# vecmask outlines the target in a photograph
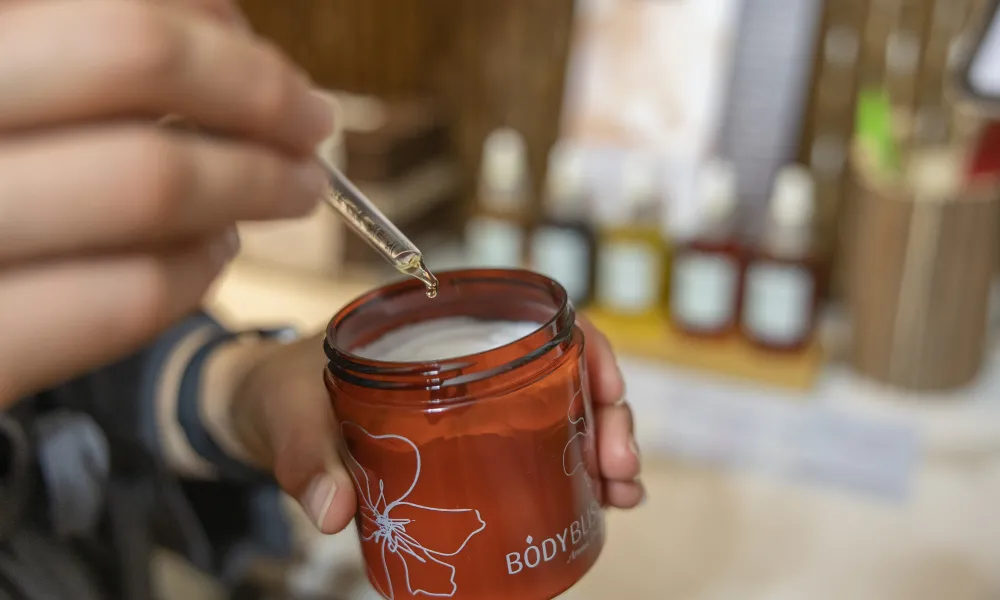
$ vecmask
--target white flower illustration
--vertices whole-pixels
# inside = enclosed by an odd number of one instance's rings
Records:
[[[442,560],[459,555],[473,537],[485,529],[486,525],[478,510],[462,508],[454,509],[429,507],[406,501],[420,480],[421,458],[418,447],[408,439],[395,435],[373,435],[357,424],[345,422],[340,425],[346,439],[367,441],[355,448],[355,453],[348,451],[348,467],[358,491],[360,512],[359,529],[363,542],[379,544],[385,581],[376,576],[371,577],[376,589],[389,600],[394,600],[396,588],[404,582],[393,582],[390,571],[403,571],[406,588],[411,596],[452,597],[458,591],[455,579],[456,567]],[[362,465],[368,458],[363,453],[366,446],[378,449],[373,462],[382,468],[389,467],[393,474],[392,481],[385,480],[376,470]],[[437,549],[426,548],[420,540],[433,539],[440,545]],[[369,562],[369,571],[374,575],[373,566]],[[393,455],[387,462],[386,455]]]

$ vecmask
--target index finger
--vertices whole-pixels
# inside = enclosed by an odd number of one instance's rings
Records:
[[[584,333],[586,354],[585,359],[594,402],[598,404],[616,404],[624,400],[625,392],[625,384],[615,354],[607,337],[602,333],[584,316],[577,315],[577,324]]]
[[[333,123],[329,103],[313,94],[308,79],[274,47],[232,27],[176,7],[109,0],[53,0],[43,3],[16,4],[0,13],[0,129],[16,130],[98,119],[178,114],[209,130],[251,138],[296,151],[309,152],[328,135]]]

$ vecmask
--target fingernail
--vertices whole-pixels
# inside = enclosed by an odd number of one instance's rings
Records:
[[[238,230],[236,228],[232,228],[227,233],[225,237],[229,252],[231,258],[235,257],[239,252],[241,248],[241,242]]]
[[[219,236],[210,242],[208,249],[210,258],[216,265],[221,266],[225,265],[233,259],[235,255],[233,247],[230,233],[228,232]]]
[[[614,404],[614,406],[623,406],[627,404],[627,398],[625,394],[623,394]]]
[[[314,91],[303,94],[299,103],[299,120],[300,134],[310,148],[314,146],[329,136],[333,129],[333,109],[329,100]]]
[[[628,446],[630,450],[636,458],[640,458],[641,456],[640,450],[637,444],[637,442],[634,436],[630,436],[628,443]]]
[[[316,160],[309,159],[294,166],[292,176],[294,185],[296,189],[294,208],[305,207],[311,207],[320,200],[326,186],[326,173]]]
[[[324,473],[315,477],[301,498],[301,502],[307,514],[317,528],[321,529],[327,513],[331,505],[337,490],[337,486],[331,476]]]

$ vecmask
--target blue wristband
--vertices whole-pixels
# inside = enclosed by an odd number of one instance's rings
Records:
[[[273,482],[272,475],[251,466],[231,456],[217,444],[205,427],[201,417],[200,409],[201,380],[205,363],[214,350],[244,334],[225,333],[210,340],[195,353],[186,369],[180,385],[177,412],[178,421],[191,447],[196,453],[215,467],[222,478],[243,481]],[[288,333],[287,329],[254,332],[262,337],[269,338],[284,338]]]

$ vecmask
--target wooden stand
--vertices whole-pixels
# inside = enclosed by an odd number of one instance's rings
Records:
[[[872,378],[900,387],[919,391],[944,390],[960,387],[972,381],[980,370],[986,344],[989,292],[995,270],[998,206],[993,181],[964,190],[958,197],[918,200],[903,184],[879,182],[862,167],[856,167],[857,188],[854,253],[852,257],[850,303],[854,323],[851,362],[856,370]]]
[[[817,340],[804,351],[793,353],[773,353],[756,348],[735,334],[722,339],[701,339],[687,336],[675,330],[666,319],[634,321],[617,319],[592,309],[586,313],[593,323],[606,334],[617,352],[637,357],[670,363],[678,366],[795,390],[807,390],[812,387],[823,365],[824,354]]]

